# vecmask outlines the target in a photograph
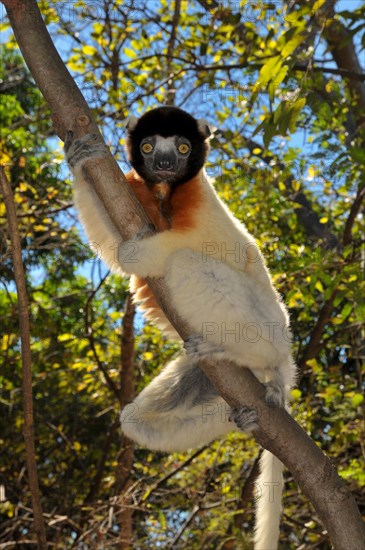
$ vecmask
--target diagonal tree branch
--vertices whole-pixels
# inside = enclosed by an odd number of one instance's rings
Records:
[[[362,180],[359,185],[355,199],[351,207],[345,226],[343,237],[343,245],[347,245],[350,244],[352,237],[352,232],[353,226],[357,216],[359,213],[362,206],[363,201],[365,197],[365,185]]]
[[[318,19],[325,18],[326,23],[323,28],[323,35],[327,42],[332,54],[334,60],[339,70],[357,74],[361,73],[362,69],[357,56],[352,34],[336,16],[335,7],[338,0],[327,0],[318,13]],[[358,111],[357,116],[359,123],[365,123],[365,83],[354,78],[345,76],[345,80],[351,97],[355,100]]]

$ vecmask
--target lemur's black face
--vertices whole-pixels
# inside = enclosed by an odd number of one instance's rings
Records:
[[[150,187],[163,182],[167,183],[171,189],[190,180],[200,171],[204,164],[209,150],[207,139],[211,133],[206,122],[201,120],[197,120],[183,110],[173,107],[160,107],[146,113],[139,119],[132,118],[127,126],[128,137],[127,146],[131,164],[136,171]]]

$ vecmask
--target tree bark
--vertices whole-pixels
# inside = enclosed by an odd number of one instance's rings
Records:
[[[362,74],[362,69],[355,48],[352,34],[336,16],[335,7],[337,0],[328,0],[318,12],[317,17],[318,21],[324,20],[323,29],[323,35],[328,44],[335,62],[339,70],[343,70],[349,73]],[[365,86],[364,82],[350,76],[347,76],[345,80],[350,95],[356,104],[356,108],[354,111],[358,124],[362,126],[365,122]]]
[[[132,502],[128,492],[131,485],[131,475],[134,458],[134,446],[132,442],[121,433],[120,442],[120,446],[118,456],[118,466],[114,490],[119,497],[118,501],[119,505],[118,520],[121,532],[119,546],[119,550],[128,550],[133,548],[133,510],[131,506]],[[123,321],[121,345],[120,391],[120,407],[123,408],[134,398],[135,392],[135,376],[134,361],[135,357],[134,342],[134,324],[135,308],[132,297],[129,293],[126,302],[126,306]],[[120,497],[124,492],[125,498]]]
[[[27,468],[34,518],[34,528],[36,533],[39,549],[45,549],[47,544],[45,526],[42,509],[37,470],[35,443],[32,380],[32,369],[30,335],[29,308],[26,286],[25,276],[22,259],[20,238],[17,221],[16,210],[12,190],[4,169],[0,165],[0,189],[4,199],[9,227],[9,233],[11,242],[15,281],[18,299],[18,310],[20,330],[22,365],[22,382],[24,423],[23,432],[25,443]]]

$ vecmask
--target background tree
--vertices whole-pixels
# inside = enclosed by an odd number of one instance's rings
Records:
[[[224,199],[256,236],[291,310],[296,354],[301,374],[299,388],[293,392],[296,417],[333,459],[361,503],[363,461],[361,423],[364,341],[363,265],[364,225],[361,208],[364,191],[364,75],[359,63],[362,50],[364,6],[359,5],[349,12],[344,3],[320,2],[264,4],[241,3],[240,10],[216,3],[130,3],[66,4],[54,2],[43,6],[51,30],[124,168],[123,120],[130,110],[136,114],[157,103],[174,103],[217,124],[222,134],[214,141],[209,169]],[[126,304],[126,283],[109,276],[76,234],[76,218],[71,208],[71,187],[63,182],[67,171],[60,164],[44,104],[13,51],[3,58],[3,160],[14,188],[24,247],[33,322],[33,351],[40,474],[45,511],[52,515],[51,540],[64,546],[120,540],[119,500],[112,497],[113,487],[120,487],[118,453],[121,449],[116,421],[120,399],[121,343],[120,323]],[[247,496],[255,446],[250,439],[242,452],[242,436],[231,435],[223,442],[216,442],[194,458],[178,455],[168,457],[138,449],[127,493],[134,496],[134,536],[140,547],[174,544],[191,548],[246,547],[240,527],[251,527],[251,510]],[[24,458],[20,430],[19,381],[19,342],[14,315],[16,302],[7,250],[7,228],[2,224],[2,291],[3,407],[1,470],[7,498],[2,505],[2,543],[27,537],[31,519],[26,481],[22,475]],[[329,547],[314,514],[288,477],[282,547]],[[136,364],[140,375],[136,382],[141,388],[177,348],[137,318]],[[15,46],[10,34],[7,46]]]

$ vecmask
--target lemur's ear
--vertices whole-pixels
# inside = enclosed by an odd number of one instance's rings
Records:
[[[127,118],[125,125],[128,133],[132,132],[135,128],[137,124],[138,120],[139,119],[135,116],[131,116]]]
[[[214,132],[216,129],[213,125],[209,124],[205,119],[198,119],[197,121],[199,133],[206,139],[213,137]]]

